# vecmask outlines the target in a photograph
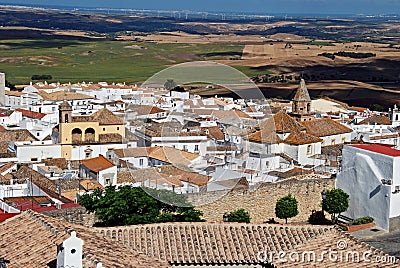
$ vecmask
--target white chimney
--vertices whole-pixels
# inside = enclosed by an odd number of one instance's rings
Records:
[[[63,268],[67,267],[82,268],[82,256],[83,240],[79,238],[76,237],[76,232],[72,230],[71,234],[72,235],[57,247],[57,268]]]

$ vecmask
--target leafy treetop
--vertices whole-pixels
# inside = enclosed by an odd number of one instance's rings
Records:
[[[333,189],[331,190],[327,190],[326,192],[326,196],[322,203],[323,209],[332,215],[334,220],[336,219],[336,214],[340,215],[340,213],[344,212],[348,209],[349,205],[349,195],[341,189]]]
[[[277,217],[281,219],[285,219],[285,220],[287,224],[287,219],[290,218],[294,217],[299,214],[298,207],[298,203],[296,199],[289,194],[289,195],[283,197],[277,201],[275,209],[275,213]]]
[[[228,222],[241,222],[250,223],[251,218],[249,213],[242,208],[239,209],[235,211],[233,211],[228,214]]]
[[[106,226],[131,225],[164,222],[195,222],[202,221],[202,212],[195,209],[192,205],[187,202],[186,197],[167,190],[150,190],[147,194],[142,188],[129,186],[124,186],[117,188],[114,186],[107,186],[105,190],[97,189],[90,194],[86,194],[80,197],[79,202],[83,206],[90,212],[94,212],[100,221],[97,225]],[[159,200],[168,200],[167,204]]]

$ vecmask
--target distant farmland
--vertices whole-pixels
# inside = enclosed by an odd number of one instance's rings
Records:
[[[68,40],[39,40],[13,39],[13,40],[0,40],[0,71],[5,72],[8,80],[12,83],[17,84],[29,83],[32,75],[51,75],[53,81],[67,82],[88,81],[131,82],[137,82],[144,81],[159,71],[169,66],[189,61],[214,60],[228,60],[233,55],[242,54],[243,45],[217,44],[162,44],[126,41],[110,41],[100,40],[90,41]]]

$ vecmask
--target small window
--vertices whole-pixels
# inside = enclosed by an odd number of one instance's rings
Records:
[[[199,145],[195,145],[195,151],[199,151]]]
[[[107,129],[103,128],[103,132],[104,131]]]
[[[117,127],[117,131],[118,130],[121,128]]]
[[[142,166],[143,166],[144,163],[143,159],[140,159],[139,161],[139,165]]]
[[[29,160],[33,162],[38,161],[38,158],[32,158]]]
[[[105,184],[107,185],[111,185],[111,180],[109,179],[105,179]]]
[[[188,150],[187,145],[183,145],[183,150],[186,151]]]
[[[307,148],[307,154],[312,154],[312,145],[308,145]]]
[[[75,254],[76,253],[76,249],[71,249],[71,254]]]

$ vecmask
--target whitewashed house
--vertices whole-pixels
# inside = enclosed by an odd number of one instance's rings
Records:
[[[8,110],[2,109],[0,112],[0,125],[7,127],[10,126],[18,126],[22,120],[22,114],[20,111],[14,110]]]
[[[18,160],[18,162],[26,163],[27,162],[35,162],[45,160],[43,159],[60,158],[61,156],[61,145],[57,144],[53,144],[52,140],[48,140],[44,141],[25,141],[15,142],[11,141],[9,144],[9,151],[15,153]]]
[[[117,166],[115,165],[108,159],[102,155],[94,158],[88,159],[83,160],[80,166],[80,176],[83,178],[88,178],[96,180],[103,186],[113,185],[117,185]]]
[[[341,172],[337,175],[336,187],[344,190],[350,197],[350,205],[348,210],[343,214],[353,219],[366,216],[372,216],[379,227],[391,231],[400,229],[400,150],[395,149],[387,145],[377,144],[354,144],[350,145],[345,145],[343,151],[342,168]]]

